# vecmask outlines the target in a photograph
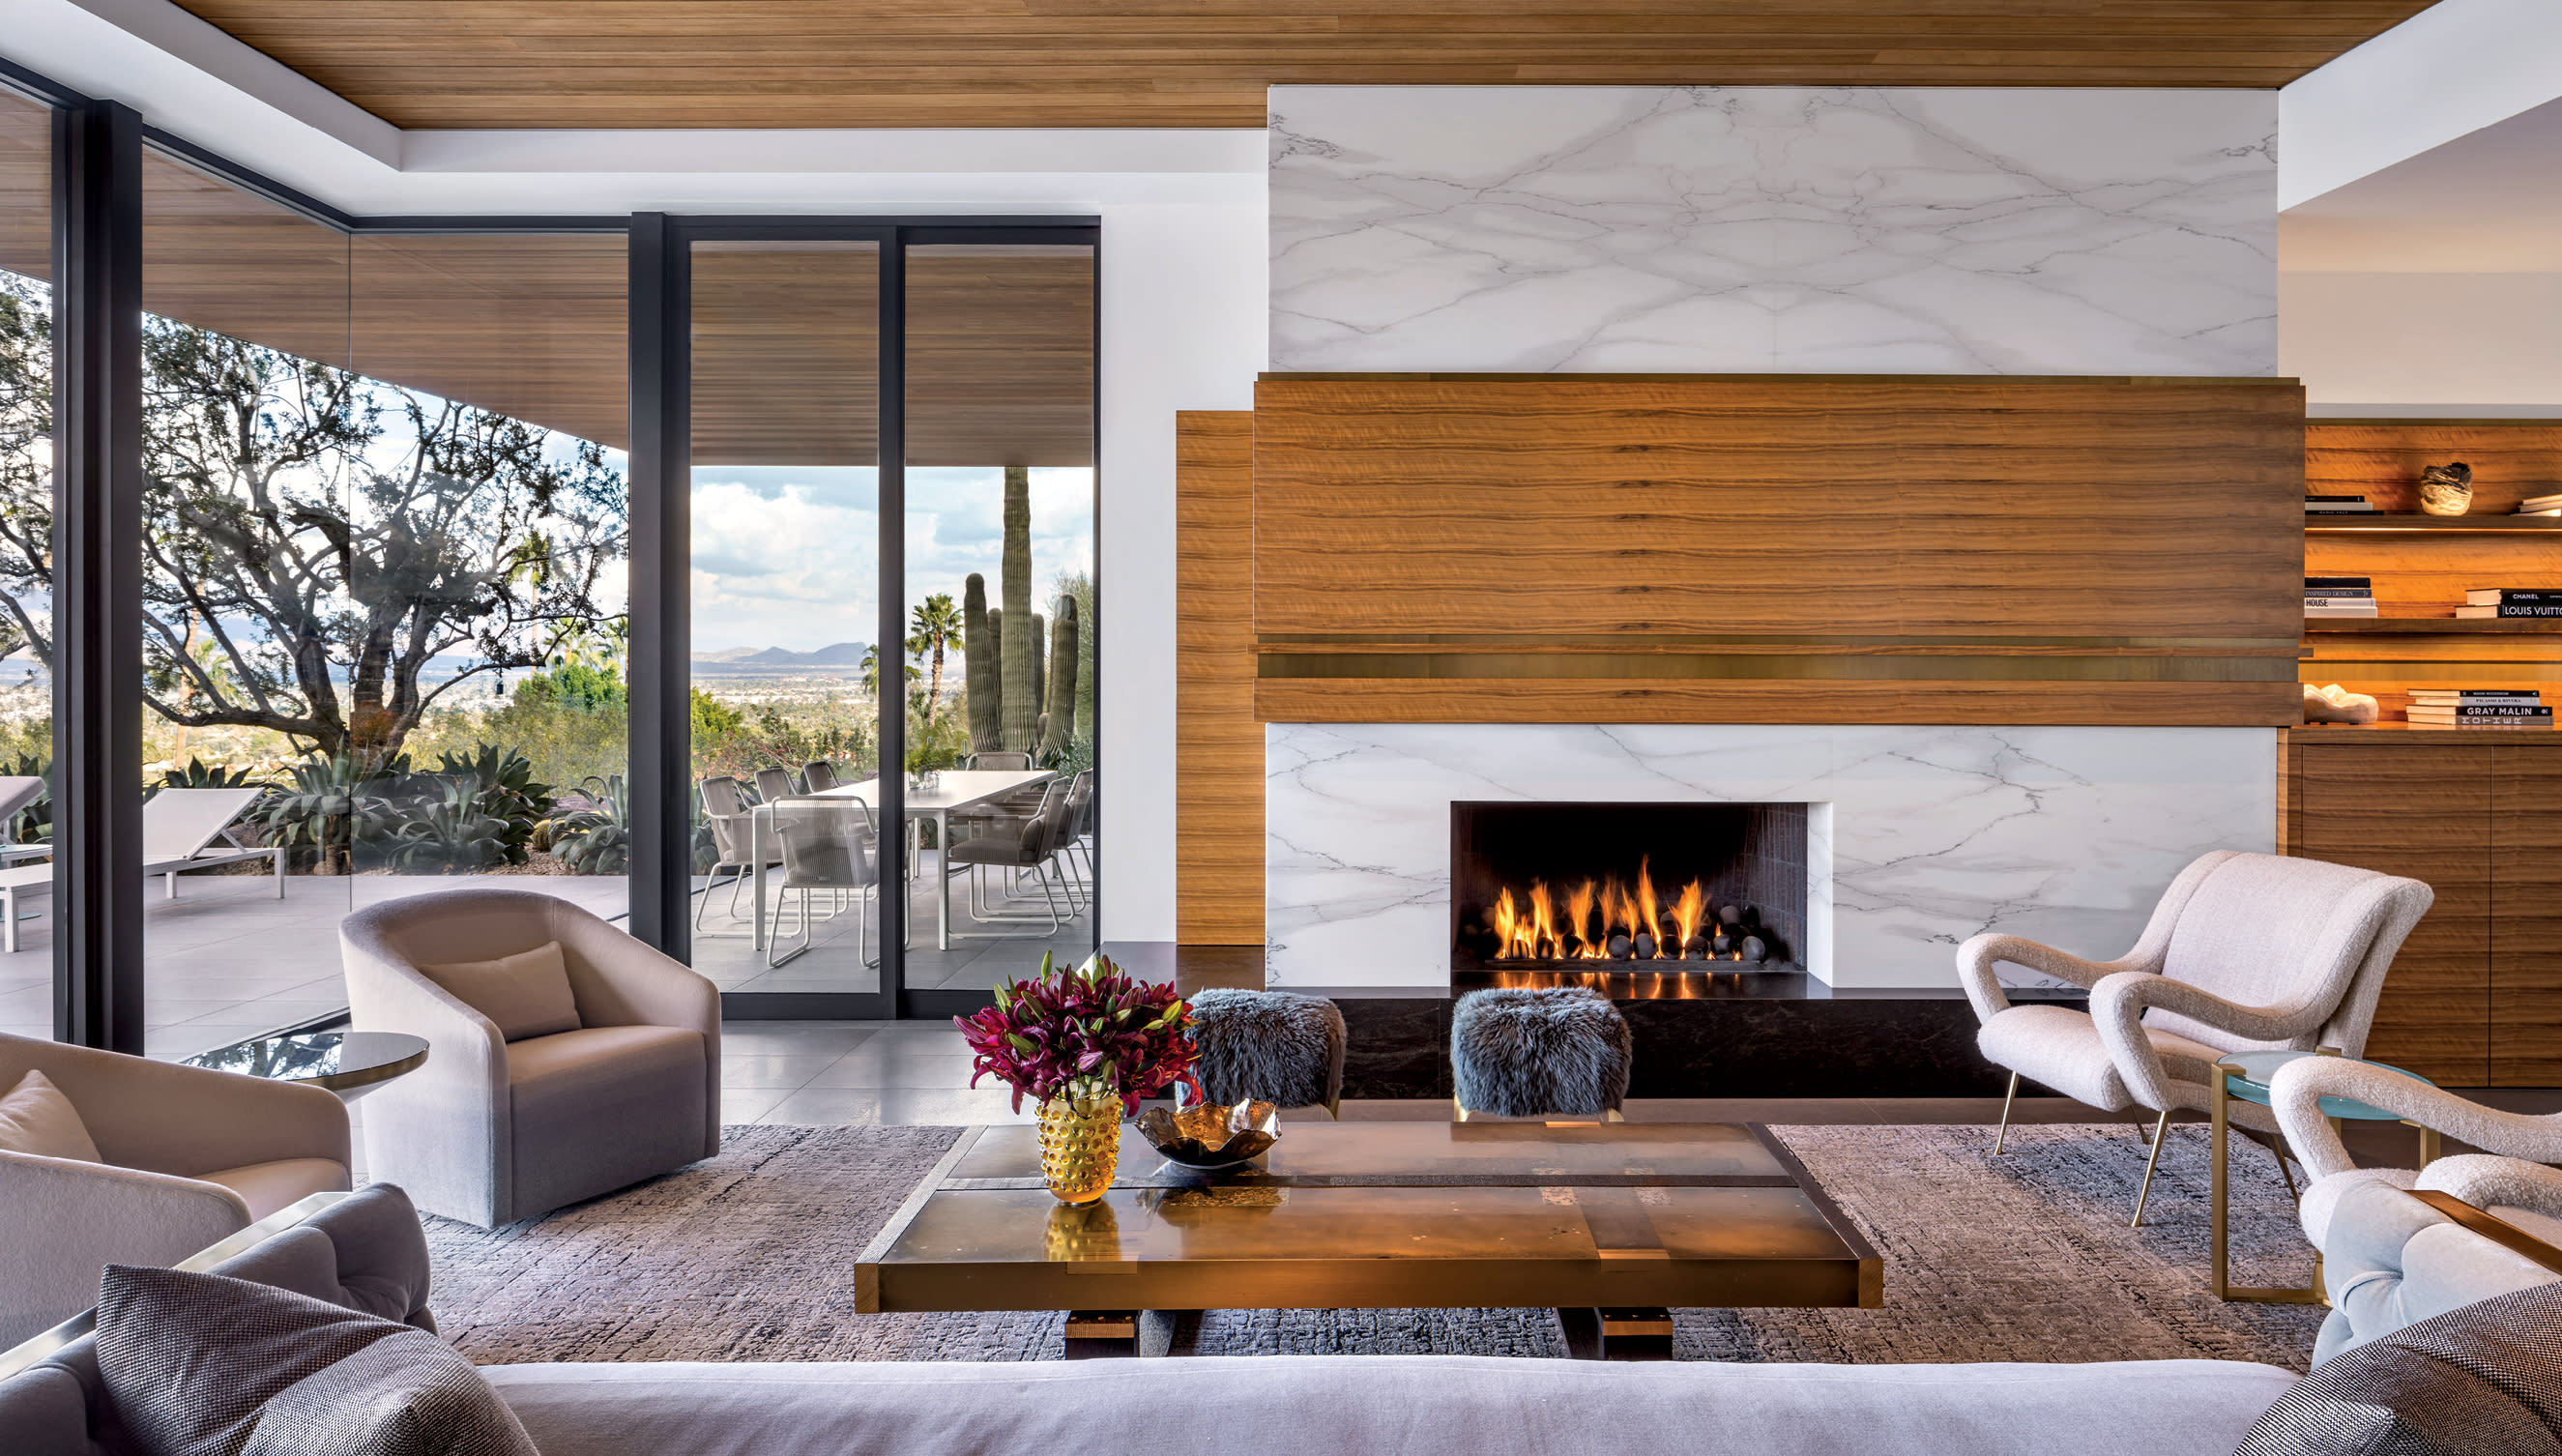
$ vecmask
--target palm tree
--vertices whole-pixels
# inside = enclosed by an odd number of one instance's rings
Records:
[[[859,679],[865,695],[877,701],[880,694],[878,651],[877,645],[866,647],[858,666]],[[904,672],[909,682],[915,682],[921,674],[913,664],[908,664]]]
[[[911,656],[930,656],[930,674],[925,713],[928,722],[933,719],[940,696],[947,648],[962,641],[963,616],[950,594],[934,594],[913,610],[912,633],[906,644]]]

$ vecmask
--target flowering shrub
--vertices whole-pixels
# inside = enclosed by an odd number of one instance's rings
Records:
[[[955,1020],[976,1057],[973,1086],[992,1073],[1013,1089],[1012,1105],[1017,1112],[1026,1094],[1037,1104],[1063,1092],[1073,1101],[1109,1095],[1120,1099],[1125,1114],[1135,1114],[1140,1101],[1181,1083],[1198,1100],[1202,1090],[1193,1075],[1194,1051],[1189,1035],[1190,1008],[1171,986],[1135,982],[1099,953],[1074,970],[1057,971],[1045,952],[1038,978],[999,988],[994,1007]]]

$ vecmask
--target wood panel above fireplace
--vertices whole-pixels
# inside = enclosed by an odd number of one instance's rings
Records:
[[[1253,436],[1255,707],[1262,721],[1824,722],[2284,724],[2295,721],[2303,392],[2292,380],[1955,377],[1269,375],[1258,385]]]

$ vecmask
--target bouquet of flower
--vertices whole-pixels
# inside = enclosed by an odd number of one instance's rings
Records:
[[[1121,1101],[1125,1115],[1135,1114],[1141,1101],[1180,1083],[1199,1101],[1202,1091],[1192,1072],[1196,1053],[1189,1036],[1190,1008],[1170,985],[1142,984],[1123,974],[1108,958],[1096,954],[1075,970],[1056,971],[1046,952],[1037,979],[999,988],[994,1005],[973,1016],[954,1018],[976,1058],[972,1086],[992,1073],[1011,1088],[1016,1112],[1027,1093],[1037,1105],[1063,1093],[1071,1103],[1110,1095]]]

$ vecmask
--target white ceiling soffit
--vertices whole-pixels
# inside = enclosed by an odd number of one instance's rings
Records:
[[[155,125],[353,215],[606,214],[636,211],[732,212],[1030,211],[1120,204],[1212,202],[1262,204],[1266,142],[1260,129],[1130,129],[401,131],[165,0],[0,0],[0,56],[82,91],[131,103]]]
[[[2562,101],[2557,99],[2326,193],[2283,215],[2281,227],[2283,267],[2294,272],[2470,273],[2562,273]]]
[[[2288,210],[2447,143],[2562,97],[2562,5],[2553,0],[2439,0],[2436,4],[2281,90],[2281,210]]]

